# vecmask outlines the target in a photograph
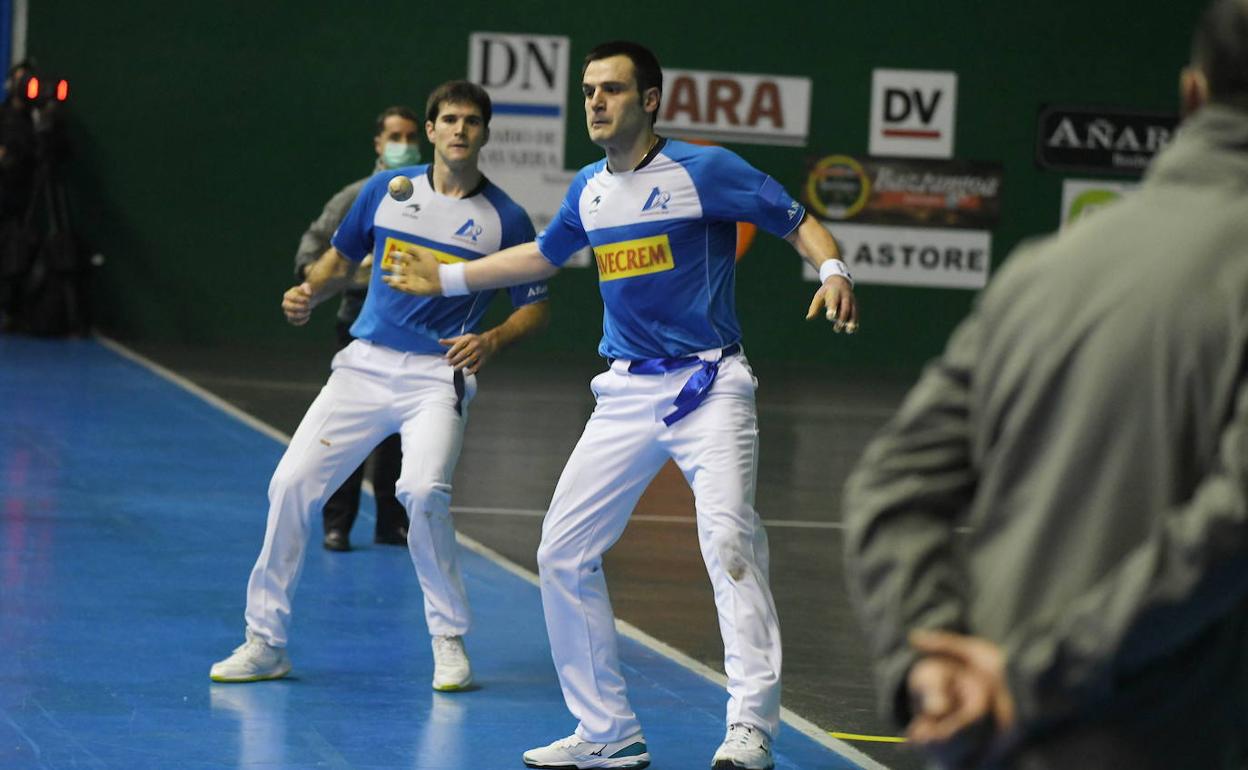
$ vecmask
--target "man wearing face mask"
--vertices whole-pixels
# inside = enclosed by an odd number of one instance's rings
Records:
[[[407,544],[408,516],[395,496],[395,485],[401,468],[401,442],[397,433],[386,438],[372,454],[372,479],[377,510],[374,543],[403,546]],[[421,159],[418,135],[421,126],[418,116],[406,105],[386,108],[377,118],[373,145],[377,157],[372,173],[414,165]],[[371,175],[345,186],[328,201],[320,215],[302,236],[295,258],[295,276],[297,282],[305,281],[307,268],[329,249],[333,234]],[[349,534],[357,516],[366,463],[362,463],[325,504],[323,512],[324,548],[333,551],[350,550]],[[340,350],[354,340],[349,330],[359,314],[367,292],[367,278],[372,259],[366,259],[357,272],[359,278],[344,290],[337,316],[337,334]]]

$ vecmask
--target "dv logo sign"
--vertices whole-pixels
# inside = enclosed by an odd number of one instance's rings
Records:
[[[877,69],[873,71],[871,117],[869,150],[871,155],[887,156],[949,158],[953,156],[956,107],[957,74],[952,72]]]

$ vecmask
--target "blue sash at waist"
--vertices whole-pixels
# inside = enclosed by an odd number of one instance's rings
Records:
[[[684,385],[673,402],[675,408],[673,412],[663,418],[664,423],[669,426],[686,416],[695,409],[706,399],[717,377],[720,364],[723,358],[740,352],[741,348],[740,343],[735,343],[722,349],[720,358],[712,360],[704,360],[696,356],[689,356],[669,358],[641,359],[631,361],[627,371],[636,374],[662,374],[693,366],[699,367]]]

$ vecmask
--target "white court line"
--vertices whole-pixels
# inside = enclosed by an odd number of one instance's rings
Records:
[[[452,512],[459,513],[525,517],[543,517],[547,511],[534,509],[452,506]],[[833,522],[798,520],[779,520],[763,519],[763,524],[768,528],[825,529],[844,529],[842,522]],[[637,521],[659,523],[687,524],[692,525],[697,523],[693,517],[649,514],[635,514],[630,517],[630,521]]]
[[[119,355],[150,370],[165,379],[170,381],[261,433],[284,444],[289,444],[290,436],[263,422],[197,385],[188,379],[133,351],[111,338],[96,334],[95,339],[108,348]]]
[[[168,369],[127,348],[116,341],[98,334],[94,338],[115,353],[150,370],[263,434],[285,444],[289,443],[290,437]],[[867,770],[890,770],[853,746],[829,735],[821,728],[787,708],[781,708],[781,717],[791,728]],[[616,627],[620,633],[712,682],[724,687],[728,683],[724,675],[632,625],[616,618]],[[481,543],[458,532],[457,539],[462,546],[534,585],[538,585],[538,576]],[[468,513],[501,513],[513,515],[544,515],[544,511],[537,512],[526,509],[484,508],[465,508],[451,509]],[[692,521],[684,517],[648,517],[665,521]],[[633,516],[638,520],[647,520],[647,517]],[[766,522],[767,526],[774,526],[774,522]]]
[[[451,510],[455,513],[539,518],[544,517],[546,511],[537,509],[506,508],[459,506],[452,506]],[[835,521],[824,521],[769,519],[762,518],[763,524],[768,529],[782,529],[786,528],[801,529],[843,530],[845,526],[843,522]],[[635,514],[630,517],[630,521],[693,525],[697,523],[693,517],[650,514]],[[972,528],[963,526],[953,528],[956,533],[963,534],[971,532]]]

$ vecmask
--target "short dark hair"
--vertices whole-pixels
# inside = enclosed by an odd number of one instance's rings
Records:
[[[1209,84],[1210,101],[1236,104],[1248,108],[1248,0],[1215,0],[1204,12],[1193,35],[1192,62],[1204,75]]]
[[[411,121],[419,126],[420,122],[419,118],[412,108],[400,105],[396,105],[387,108],[380,113],[376,119],[375,132],[375,136],[381,135],[385,130],[385,122],[388,117],[395,116]]]
[[[629,58],[633,65],[639,94],[643,95],[649,88],[657,88],[659,92],[659,104],[661,105],[663,82],[662,70],[657,57],[651,50],[640,44],[629,41],[611,41],[594,47],[585,58],[582,70],[582,77],[590,62],[621,55]],[[659,108],[652,114],[652,124],[657,121]]]
[[[426,120],[431,122],[436,120],[442,104],[447,103],[471,104],[477,107],[481,114],[484,123],[488,128],[492,115],[492,104],[489,95],[480,85],[464,80],[452,80],[443,83],[435,88],[429,95],[426,105]]]

